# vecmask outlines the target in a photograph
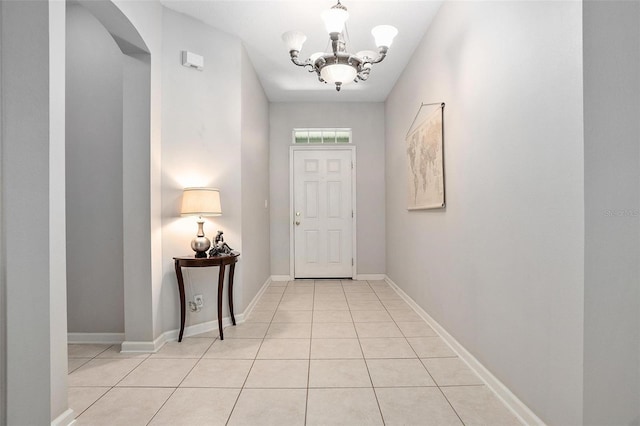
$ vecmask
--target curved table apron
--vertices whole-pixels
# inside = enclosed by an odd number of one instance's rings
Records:
[[[223,340],[222,315],[222,300],[224,283],[225,269],[226,265],[229,265],[229,277],[228,300],[231,319],[234,327],[236,324],[233,307],[233,283],[235,266],[238,257],[240,253],[234,252],[234,253],[205,258],[196,258],[192,256],[174,257],[175,269],[178,283],[178,287],[180,299],[180,330],[178,340],[181,343],[184,331],[186,315],[186,305],[184,285],[184,281],[182,271],[182,267],[219,267],[218,282],[218,299],[217,307],[218,323],[220,339]]]

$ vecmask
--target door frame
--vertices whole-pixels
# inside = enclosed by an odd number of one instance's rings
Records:
[[[356,146],[350,144],[348,145],[294,145],[290,146],[289,155],[290,170],[289,171],[289,188],[290,202],[289,206],[290,216],[289,222],[290,244],[290,270],[289,274],[291,279],[295,279],[295,231],[294,227],[295,217],[294,194],[294,153],[297,151],[350,151],[352,164],[351,175],[351,191],[353,216],[352,225],[352,257],[353,261],[352,268],[352,279],[355,279],[357,275],[357,248],[356,239],[357,223],[356,172],[357,168],[356,159]]]

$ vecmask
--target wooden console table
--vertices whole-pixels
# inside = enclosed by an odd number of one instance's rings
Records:
[[[223,340],[222,313],[222,301],[225,270],[226,265],[230,265],[229,274],[228,300],[232,325],[236,325],[233,306],[233,282],[235,265],[240,254],[237,251],[230,254],[226,254],[205,258],[196,258],[192,256],[174,257],[177,280],[180,299],[180,317],[181,322],[178,340],[181,343],[184,331],[186,314],[186,305],[184,285],[184,281],[182,271],[182,267],[219,267],[218,284],[218,292],[217,311],[220,339]]]

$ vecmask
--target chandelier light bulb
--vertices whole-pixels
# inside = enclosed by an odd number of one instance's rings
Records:
[[[398,30],[394,27],[390,25],[380,25],[373,28],[371,32],[375,39],[375,43],[377,47],[390,47],[395,37],[398,33]]]
[[[348,18],[349,14],[345,9],[335,7],[324,11],[321,16],[325,24],[325,28],[329,34],[334,33],[341,33]]]
[[[299,31],[289,31],[282,34],[282,39],[285,43],[289,51],[301,51],[303,45],[307,38],[305,34]]]

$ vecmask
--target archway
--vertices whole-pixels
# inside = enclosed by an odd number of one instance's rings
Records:
[[[80,128],[74,137],[85,137],[83,141],[67,141],[67,177],[76,172],[67,183],[67,204],[75,207],[67,212],[67,262],[69,278],[68,295],[68,313],[77,313],[80,303],[88,305],[73,321],[84,322],[89,315],[93,316],[93,328],[87,330],[91,335],[81,334],[77,341],[101,341],[152,342],[154,338],[151,273],[151,155],[150,132],[150,51],[135,27],[116,5],[109,1],[91,1],[81,0],[68,3],[68,8],[80,8],[111,36],[118,50],[121,73],[111,80],[111,88],[116,87],[115,95],[90,100],[96,108],[83,110],[81,101],[67,113],[67,126],[71,129]],[[94,74],[82,82],[67,78],[68,96],[78,83],[89,84],[84,92],[80,86],[79,95],[86,100],[106,89],[94,86],[95,92],[91,92],[91,84],[97,81]],[[104,152],[110,154],[99,157],[90,145],[105,140],[105,133],[109,133],[107,140],[118,145]],[[95,309],[98,303],[105,304],[105,296],[110,292],[101,285],[106,281],[117,294],[109,299],[106,307],[100,313]],[[97,330],[95,324],[101,322],[100,315],[109,315],[108,309],[118,319],[106,321],[111,329]],[[83,153],[70,150],[72,143],[83,143],[90,148]],[[101,205],[97,200],[105,196],[114,202],[103,202],[101,211],[91,211],[91,206]],[[119,117],[113,122],[102,122],[95,115],[101,113],[110,118]],[[93,180],[91,173],[99,171],[108,182]],[[110,265],[101,264],[101,252]],[[72,282],[75,277],[82,277],[83,282]],[[92,115],[91,120],[83,120],[83,116]],[[112,168],[103,162],[111,161]]]

